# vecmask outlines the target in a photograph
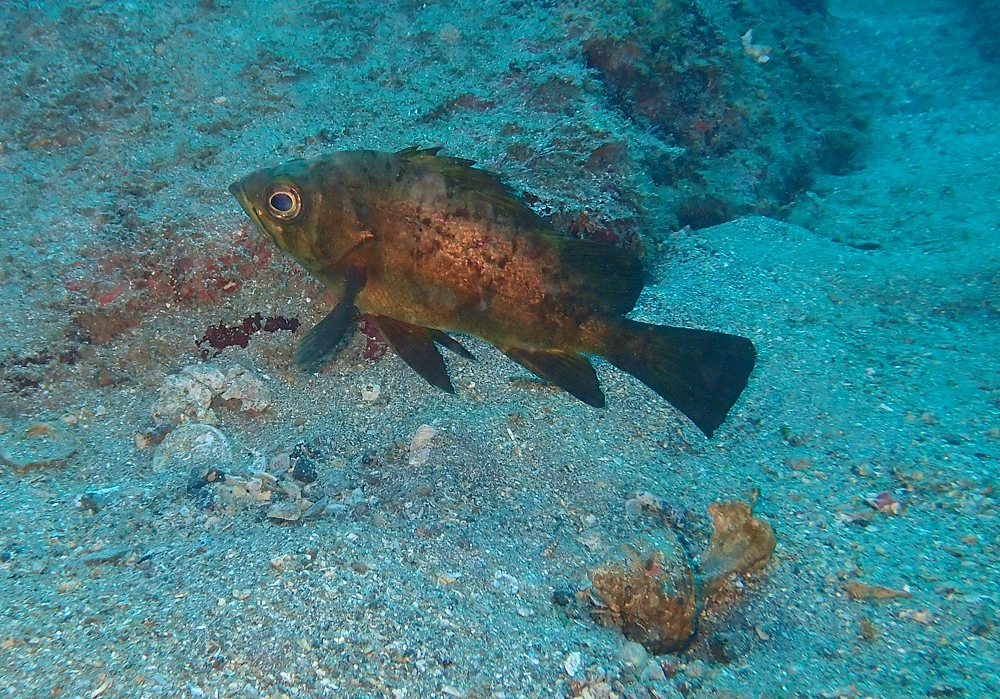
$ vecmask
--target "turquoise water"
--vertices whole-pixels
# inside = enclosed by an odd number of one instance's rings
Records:
[[[727,1],[635,3],[3,3],[0,7],[0,229],[2,233],[0,379],[0,691],[15,697],[335,696],[444,697],[825,697],[992,696],[998,693],[996,460],[1000,455],[1000,378],[995,351],[1000,314],[997,9],[988,2]],[[386,347],[365,319],[319,373],[292,368],[293,345],[339,301],[255,228],[226,188],[260,167],[345,150],[434,146],[500,175],[552,228],[641,253],[646,285],[632,318],[749,337],[759,357],[746,389],[711,440],[644,385],[600,359],[594,361],[608,407],[594,409],[544,383],[484,342],[462,337],[478,361],[446,357],[455,395],[431,388]],[[697,634],[670,653],[628,624],[627,602],[602,589],[595,571],[617,567],[644,584],[692,570],[699,585]],[[713,502],[745,501],[778,542],[763,564],[727,576],[721,598],[706,602]]]

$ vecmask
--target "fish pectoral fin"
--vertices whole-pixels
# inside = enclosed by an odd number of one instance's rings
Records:
[[[390,345],[400,357],[405,362],[431,385],[449,393],[455,393],[442,357],[435,344],[435,333],[439,332],[383,316],[370,315]],[[450,348],[449,344],[441,343]]]
[[[467,359],[475,360],[474,355],[455,339],[441,331],[433,329],[429,331],[432,339],[436,343],[445,347],[455,354]]]
[[[315,371],[328,359],[333,350],[344,336],[354,319],[357,311],[354,305],[355,297],[364,284],[364,277],[362,273],[350,270],[347,275],[343,295],[335,307],[299,341],[293,355],[293,363],[297,368],[307,371]]]
[[[315,371],[328,359],[333,350],[343,337],[355,316],[356,310],[353,303],[347,304],[342,301],[304,336],[296,346],[293,357],[294,366],[305,371]]]
[[[500,347],[501,351],[536,375],[558,386],[589,405],[600,408],[605,406],[605,396],[601,390],[595,370],[588,359],[584,356],[576,353],[559,350],[530,350],[513,347]]]

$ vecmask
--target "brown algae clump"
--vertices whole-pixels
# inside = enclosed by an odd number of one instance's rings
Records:
[[[684,651],[695,637],[698,615],[723,600],[727,582],[734,576],[747,573],[764,565],[774,550],[776,538],[770,525],[753,517],[747,503],[735,501],[709,505],[708,510],[715,524],[708,549],[702,557],[696,573],[678,539],[671,530],[664,530],[643,542],[638,555],[633,547],[626,548],[627,561],[610,563],[591,571],[589,576],[596,594],[594,616],[605,624],[619,629],[628,640],[640,643],[649,651],[655,654]]]
[[[682,651],[688,646],[696,630],[697,607],[694,576],[685,554],[672,532],[667,531],[652,539],[647,553],[639,555],[632,549],[626,549],[628,560],[625,564],[615,563],[589,572],[594,591],[600,596],[601,603],[593,614],[605,624],[618,628],[625,637],[641,644],[649,651],[656,654]]]

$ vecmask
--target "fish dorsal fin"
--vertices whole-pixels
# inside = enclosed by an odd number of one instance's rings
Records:
[[[441,149],[437,147],[423,150],[412,147],[396,153],[410,164],[440,173],[455,205],[460,206],[466,193],[470,195],[468,202],[478,204],[487,203],[491,205],[496,216],[506,218],[513,224],[526,229],[546,229],[545,223],[497,174],[474,167],[475,161],[462,158],[435,155]]]
[[[434,342],[435,338],[432,330],[383,316],[372,315],[371,318],[400,358],[429,383],[434,386],[449,393],[455,393],[442,357]]]
[[[589,405],[600,408],[605,406],[605,396],[601,390],[595,370],[586,357],[575,353],[558,350],[531,350],[513,347],[502,347],[501,350],[509,357],[540,377],[558,386]]]
[[[559,250],[563,268],[581,276],[586,288],[606,303],[617,313],[626,314],[632,310],[643,288],[643,274],[640,260],[634,253],[612,245],[560,235],[554,232],[549,236],[551,244]]]

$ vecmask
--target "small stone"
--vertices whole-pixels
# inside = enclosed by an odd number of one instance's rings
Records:
[[[493,583],[494,587],[508,594],[513,595],[519,594],[520,586],[519,581],[512,575],[502,570],[496,570]]]
[[[911,593],[907,590],[897,590],[885,587],[868,585],[854,580],[850,580],[845,583],[844,588],[850,597],[855,600],[886,600],[901,597],[910,597]]]
[[[661,681],[665,679],[665,675],[661,666],[659,663],[654,661],[654,662],[649,663],[642,673],[640,679],[644,684],[652,681]]]
[[[563,664],[563,666],[567,674],[571,677],[576,677],[582,668],[582,657],[580,652],[575,651],[566,655]]]
[[[310,456],[307,449],[304,444],[300,444],[295,447],[290,456],[292,478],[297,481],[306,484],[315,482],[318,478],[318,471],[315,462]]]
[[[631,498],[625,502],[625,510],[626,516],[630,519],[636,519],[641,515],[643,507],[642,502],[636,498]]]
[[[639,643],[630,641],[624,644],[618,654],[618,659],[621,664],[627,668],[636,669],[645,666],[649,659],[649,655],[645,648]]]
[[[113,547],[86,554],[80,557],[81,562],[89,566],[95,566],[107,563],[116,563],[126,555],[127,551],[124,547]]]
[[[151,408],[152,418],[179,422],[191,420],[213,424],[218,421],[212,407],[214,399],[218,405],[232,406],[251,414],[260,413],[270,405],[270,397],[266,385],[250,371],[240,366],[232,366],[223,371],[211,365],[191,365],[183,369],[180,373],[167,376],[161,386],[158,399]]]
[[[274,520],[285,521],[298,521],[301,517],[301,511],[297,504],[293,502],[279,502],[272,505],[267,512],[267,517]]]
[[[0,460],[21,472],[43,468],[64,466],[70,457],[74,455],[77,448],[76,441],[58,426],[50,423],[39,422],[12,428],[10,432],[0,436]]]
[[[170,432],[157,447],[153,454],[152,465],[155,472],[177,471],[190,472],[197,470],[214,471],[224,474],[235,469],[233,456],[226,437],[218,430],[210,425],[194,423],[184,425]]]
[[[429,460],[430,443],[438,431],[427,424],[422,424],[416,431],[408,447],[408,462],[410,466],[421,466]]]
[[[320,500],[314,503],[310,503],[306,500],[300,501],[299,506],[302,511],[301,519],[308,519],[320,517],[326,513],[329,502],[328,496],[323,496]],[[302,508],[305,504],[305,509]]]
[[[291,459],[289,453],[281,453],[272,458],[267,465],[267,472],[274,474],[282,474],[287,472],[291,467]]]
[[[302,490],[300,486],[290,481],[284,480],[279,483],[278,489],[282,492],[290,499],[294,501],[300,500],[302,496]]]

